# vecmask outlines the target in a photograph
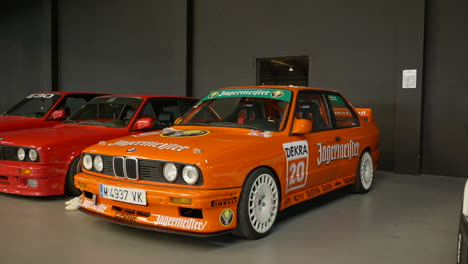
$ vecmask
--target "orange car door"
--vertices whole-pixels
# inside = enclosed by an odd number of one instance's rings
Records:
[[[311,132],[303,135],[292,135],[289,142],[283,146],[286,151],[287,163],[287,173],[286,194],[301,189],[319,185],[336,179],[339,168],[339,162],[330,163],[328,158],[327,146],[335,142],[336,132],[332,128],[330,116],[327,108],[327,104],[323,93],[319,92],[304,91],[299,93],[295,107],[294,118],[311,120],[313,128]]]
[[[326,96],[330,104],[332,119],[337,132],[339,132],[339,139],[334,148],[338,150],[334,158],[341,161],[341,167],[337,177],[338,178],[350,177],[355,175],[361,152],[361,145],[363,145],[362,138],[363,137],[362,132],[357,114],[345,99],[338,94],[329,93]]]

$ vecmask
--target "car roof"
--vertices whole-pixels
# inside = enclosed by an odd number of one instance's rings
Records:
[[[103,95],[107,95],[110,93],[98,92],[81,92],[63,91],[38,91],[40,92],[35,92],[31,94],[58,94],[62,95],[79,94],[86,94]]]
[[[220,88],[219,90],[230,89],[250,89],[254,88],[259,89],[286,89],[292,91],[307,90],[326,91],[336,92],[338,91],[326,89],[314,87],[295,86],[275,85],[255,85],[253,86],[236,86]]]
[[[160,95],[156,95],[140,94],[107,94],[99,97],[103,97],[109,96],[116,97],[139,97],[144,99],[153,98],[181,98],[190,99],[194,99],[198,100],[198,99],[193,97],[179,96]]]

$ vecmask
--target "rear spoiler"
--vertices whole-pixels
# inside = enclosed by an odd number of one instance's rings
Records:
[[[373,113],[371,108],[357,108],[355,109],[360,116],[363,117],[364,120],[368,122],[373,122],[375,121]]]

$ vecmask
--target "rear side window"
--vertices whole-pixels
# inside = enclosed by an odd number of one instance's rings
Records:
[[[339,95],[335,94],[328,94],[327,96],[330,103],[331,111],[333,113],[337,128],[342,128],[359,126],[359,120],[356,114],[349,104],[344,100],[344,98]]]

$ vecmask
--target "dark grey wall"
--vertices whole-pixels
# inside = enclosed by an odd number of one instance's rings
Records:
[[[465,104],[468,100],[468,35],[466,29],[468,22],[468,2],[453,0],[428,0],[428,11],[426,43],[426,64],[425,79],[423,136],[423,173],[468,177],[467,155],[468,145],[468,112]]]
[[[10,0],[8,1],[2,1],[0,12],[0,87],[1,94],[0,99],[0,112],[3,112],[27,95],[33,92],[42,91],[50,91],[51,87],[51,41],[50,14],[50,1],[46,0]]]
[[[181,95],[185,95],[186,73],[186,1],[182,0],[163,1],[143,0],[132,1],[124,0],[59,0],[58,5],[58,81],[60,90],[75,91],[97,91],[119,93],[139,93]]]
[[[400,121],[401,114],[396,115],[396,98],[401,88],[401,68],[408,66],[405,61],[400,61],[403,52],[408,55],[411,62],[420,60],[423,52],[410,53],[421,48],[422,42],[413,43],[414,37],[405,42],[403,38],[409,35],[406,28],[399,26],[408,23],[418,22],[417,30],[421,30],[418,23],[423,21],[423,12],[418,11],[413,18],[405,13],[406,2],[380,0],[336,1],[303,0],[287,1],[272,0],[250,1],[229,1],[206,0],[195,2],[194,10],[194,83],[195,95],[199,96],[211,89],[224,86],[255,84],[255,58],[303,55],[308,55],[310,60],[309,85],[342,91],[357,107],[373,107],[382,135],[382,152],[381,169],[393,169],[399,154],[394,152],[395,121]],[[416,147],[416,155],[412,153],[411,167],[418,167],[418,145],[410,147],[412,152]],[[424,8],[424,1],[415,1],[410,6],[414,8]],[[419,128],[419,122],[415,124],[405,123],[407,129]],[[418,141],[420,137],[401,140],[403,141]],[[402,22],[401,15],[405,15]],[[416,108],[420,107],[416,101]],[[403,147],[402,151],[409,151]],[[409,30],[415,29],[410,26]]]

